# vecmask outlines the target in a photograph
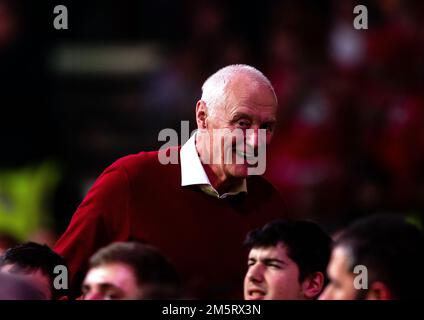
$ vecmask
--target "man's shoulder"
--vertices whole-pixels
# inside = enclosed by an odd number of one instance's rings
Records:
[[[125,156],[120,158],[113,163],[108,169],[124,169],[127,173],[144,172],[155,169],[155,170],[168,168],[172,168],[179,167],[175,164],[179,164],[179,154],[180,146],[176,146],[174,147],[170,147],[166,149],[154,151],[142,151],[138,153]],[[171,157],[177,157],[177,163],[175,161],[167,162],[167,159],[171,159]]]

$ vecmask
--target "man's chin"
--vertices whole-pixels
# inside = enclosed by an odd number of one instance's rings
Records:
[[[266,292],[262,291],[258,291],[252,290],[254,291],[249,291],[244,294],[245,301],[246,300],[250,301],[267,300],[267,297]]]
[[[268,300],[264,297],[266,296],[259,296],[251,297],[253,296],[249,296],[245,298],[245,300],[250,301],[257,301]]]

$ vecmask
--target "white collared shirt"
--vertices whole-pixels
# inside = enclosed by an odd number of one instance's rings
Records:
[[[228,196],[238,194],[242,192],[247,192],[247,186],[246,179],[243,179],[243,181],[240,185],[235,187],[228,192],[221,195],[218,192],[211,184],[209,179],[203,167],[196,148],[196,134],[193,134],[189,140],[182,146],[180,151],[181,171],[181,186],[198,185],[203,192],[209,195],[222,199]]]

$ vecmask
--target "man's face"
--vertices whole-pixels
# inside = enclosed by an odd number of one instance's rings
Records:
[[[354,275],[349,269],[349,257],[347,252],[345,248],[341,247],[336,247],[333,251],[331,257],[328,267],[327,271],[330,282],[325,289],[319,298],[321,300],[354,300],[358,298],[358,290],[354,286]]]
[[[126,300],[139,299],[139,289],[136,277],[131,267],[121,263],[112,263],[98,266],[90,269],[85,277],[82,288],[84,300]]]
[[[276,121],[277,102],[273,93],[269,87],[248,77],[242,75],[233,79],[228,90],[229,94],[227,100],[223,105],[219,106],[207,117],[206,124],[208,133],[211,138],[210,143],[209,150],[212,150],[212,163],[211,167],[217,176],[223,180],[233,177],[236,178],[244,178],[248,176],[248,167],[257,167],[258,164],[251,163],[259,156],[265,157],[265,154],[262,155],[258,154],[259,143],[264,145],[268,145],[271,139],[274,129]],[[241,145],[236,145],[235,128],[242,133],[240,141]],[[259,135],[259,129],[265,129],[266,133],[261,141]],[[223,129],[228,131],[222,135],[217,135],[217,129]],[[250,134],[246,135],[246,129],[251,129]],[[250,165],[247,160],[249,158]]]
[[[39,269],[31,272],[21,271],[16,270],[15,265],[9,264],[2,267],[0,271],[6,273],[15,274],[13,275],[18,276],[29,282],[37,287],[38,289],[47,300],[52,300],[52,294],[51,279]]]
[[[287,254],[287,248],[280,243],[276,246],[251,248],[248,259],[248,269],[244,281],[244,298],[247,300],[292,300],[305,299],[302,290],[301,282],[299,284],[299,270],[297,265]]]

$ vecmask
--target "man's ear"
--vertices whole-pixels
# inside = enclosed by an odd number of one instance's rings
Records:
[[[367,293],[366,298],[368,300],[390,300],[394,299],[393,295],[391,291],[386,284],[380,281],[376,281],[371,284],[371,285]]]
[[[311,275],[307,277],[306,278],[302,283],[302,292],[305,298],[308,299],[313,299],[317,297],[321,292],[323,288],[324,284],[324,276],[322,272],[316,272]]]
[[[207,107],[205,102],[201,100],[199,100],[196,105],[196,120],[198,127],[199,130],[203,130],[207,128],[206,121],[208,115],[207,111]]]

